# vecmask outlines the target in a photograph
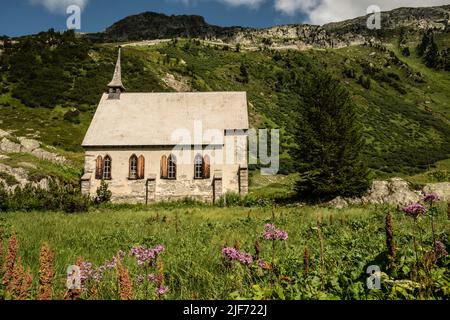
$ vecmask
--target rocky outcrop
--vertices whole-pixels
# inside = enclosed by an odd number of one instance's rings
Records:
[[[434,192],[438,194],[442,201],[450,201],[450,183],[438,183],[428,184],[420,191],[412,190],[408,182],[400,178],[393,178],[386,181],[374,181],[370,189],[367,194],[360,198],[348,198],[338,197],[327,203],[326,204],[327,206],[339,209],[345,208],[350,205],[367,204],[388,204],[398,206],[403,206],[418,202],[422,199],[424,194]]]
[[[40,142],[36,140],[22,137],[19,137],[17,142],[11,141],[12,139],[7,132],[3,131],[4,132],[0,132],[0,136],[4,135],[0,143],[0,153],[6,154],[15,153],[29,153],[35,156],[40,159],[60,163],[66,163],[66,157],[45,150],[41,148]]]
[[[372,39],[391,35],[402,27],[415,32],[431,28],[444,32],[449,29],[449,19],[450,5],[438,7],[418,8],[401,8],[382,13],[382,30],[368,30],[367,25],[367,16],[321,26],[302,24],[283,25],[267,28],[222,27],[208,24],[202,16],[176,15],[169,16],[153,12],[149,12],[127,17],[108,28],[104,32],[85,35],[91,39],[102,42],[151,40],[156,39],[169,39],[179,37],[186,38],[186,37],[223,42],[234,44],[240,43],[246,45],[266,45],[276,47],[289,45],[301,48],[312,46],[321,48],[340,47],[368,42]]]
[[[10,154],[19,153],[27,153],[33,155],[39,159],[59,163],[66,163],[67,161],[65,157],[45,150],[41,148],[41,143],[36,140],[24,137],[13,137],[10,132],[0,130],[0,172],[4,173],[3,178],[0,175],[0,182],[9,190],[13,190],[19,186],[23,187],[31,181],[31,185],[45,189],[48,189],[49,183],[48,178],[43,178],[36,182],[36,177],[30,180],[29,171],[37,168],[36,164],[25,162],[21,162],[13,167],[9,165],[7,161],[10,159]]]
[[[427,193],[436,193],[440,196],[440,200],[450,202],[450,182],[441,182],[443,183],[438,183],[428,184],[424,187],[423,191]]]

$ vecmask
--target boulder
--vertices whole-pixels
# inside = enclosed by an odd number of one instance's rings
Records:
[[[20,144],[13,142],[5,138],[3,138],[0,143],[0,151],[4,152],[5,153],[20,153],[22,148]]]
[[[40,145],[39,141],[32,139],[20,137],[19,140],[22,146],[22,152],[25,152],[30,153],[34,150],[38,149],[40,146]]]
[[[347,208],[348,207],[348,203],[344,198],[339,196],[339,197],[336,198],[332,200],[325,204],[329,207],[336,208],[336,209],[340,209]]]
[[[326,204],[327,205],[339,209],[347,207],[348,205],[371,204],[389,204],[397,206],[404,206],[421,200],[423,196],[422,192],[411,190],[408,182],[400,178],[393,178],[386,181],[374,181],[369,191],[361,198],[346,198],[338,197]],[[436,188],[436,192],[440,194],[447,186],[443,186]],[[450,192],[449,188],[446,192]]]
[[[0,130],[0,138],[3,138],[9,136],[9,132],[5,131],[1,129]]]

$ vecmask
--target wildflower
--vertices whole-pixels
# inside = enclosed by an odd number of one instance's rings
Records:
[[[310,253],[308,247],[305,247],[304,252],[303,258],[304,266],[304,273],[307,275],[309,272],[310,257]]]
[[[8,284],[13,274],[15,261],[16,261],[17,249],[18,248],[17,239],[15,235],[12,235],[8,242],[8,251],[5,262],[5,266],[3,280],[3,284],[6,285]]]
[[[124,267],[122,265],[120,261],[121,260],[119,260],[116,266],[118,281],[119,292],[119,296],[120,300],[132,300],[133,298],[133,289],[131,281],[129,275],[128,270]]]
[[[448,257],[448,253],[445,246],[442,242],[437,240],[435,243],[435,247],[434,251],[436,255],[437,259],[438,258]]]
[[[19,292],[17,296],[17,300],[25,300],[29,299],[30,295],[30,291],[32,284],[33,278],[29,267],[28,267],[26,272],[22,278],[22,282],[20,288],[19,287]]]
[[[385,229],[386,235],[386,243],[388,251],[389,256],[391,260],[395,260],[396,254],[396,246],[394,240],[393,229],[393,225],[392,216],[390,212],[386,215]]]
[[[241,252],[235,248],[231,247],[226,247],[222,249],[222,254],[230,261],[238,261],[242,264],[247,265],[249,265],[253,263],[253,258],[250,254],[245,252]]]
[[[39,273],[39,285],[38,300],[51,300],[53,291],[52,285],[54,274],[53,264],[54,254],[51,250],[47,243],[44,243],[41,248],[39,260],[40,264]]]
[[[271,224],[266,224],[265,227],[263,235],[263,239],[268,240],[277,240],[286,241],[288,238],[288,234],[287,232],[280,229],[277,229],[275,225]]]
[[[423,197],[423,201],[431,203],[435,202],[440,200],[440,196],[436,193],[432,192],[434,193],[425,194],[424,199]]]
[[[169,289],[168,288],[167,286],[161,286],[156,289],[156,293],[158,297],[159,298],[167,293]]]
[[[418,203],[414,203],[402,209],[405,214],[415,219],[420,215],[422,215],[426,213],[427,209],[422,205]]]
[[[159,287],[163,286],[165,281],[164,270],[164,262],[162,258],[159,258],[157,262],[157,269],[158,273],[156,281]]]
[[[258,265],[261,269],[266,270],[270,270],[271,268],[271,264],[266,261],[262,259],[258,260]]]
[[[7,289],[15,298],[17,294],[18,295],[22,281],[24,270],[21,259],[21,257],[19,257],[14,265],[13,270],[13,272],[7,287]]]
[[[137,260],[138,265],[143,265],[147,263],[150,263],[156,259],[159,254],[165,250],[164,246],[160,245],[156,246],[156,247],[148,249],[142,246],[133,247],[129,252],[129,256],[134,256]]]

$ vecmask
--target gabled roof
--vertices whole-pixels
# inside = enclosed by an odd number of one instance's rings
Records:
[[[200,121],[203,130],[217,129],[221,131],[230,130],[249,129],[247,103],[247,97],[245,92],[194,92],[192,93],[122,93],[119,99],[108,99],[108,94],[103,95],[82,144],[83,147],[117,146],[152,146],[175,145],[179,142],[172,140],[172,135],[176,130],[187,129],[194,135],[195,122]],[[212,142],[204,140],[204,145]]]

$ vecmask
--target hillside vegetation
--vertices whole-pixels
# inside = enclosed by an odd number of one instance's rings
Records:
[[[298,142],[293,139],[293,130],[303,110],[309,106],[304,103],[301,94],[304,82],[311,76],[309,72],[313,67],[325,69],[346,84],[358,109],[358,120],[363,126],[367,147],[364,153],[376,176],[416,174],[430,168],[438,161],[449,158],[450,150],[450,75],[447,71],[429,69],[413,51],[421,37],[413,34],[406,39],[412,53],[408,58],[401,54],[397,37],[384,45],[370,44],[335,49],[299,51],[252,50],[212,44],[198,40],[176,40],[156,45],[124,46],[122,67],[124,85],[130,92],[187,90],[204,91],[244,90],[248,92],[251,126],[263,128],[280,128],[282,141],[281,173],[293,172],[291,150]],[[69,32],[60,34],[50,31],[46,33],[5,42],[1,60],[0,128],[13,131],[17,135],[38,137],[45,144],[69,151],[81,152],[81,142],[99,99],[113,73],[117,50],[116,45],[92,43]],[[449,46],[448,34],[440,34],[436,41],[442,50]]]

